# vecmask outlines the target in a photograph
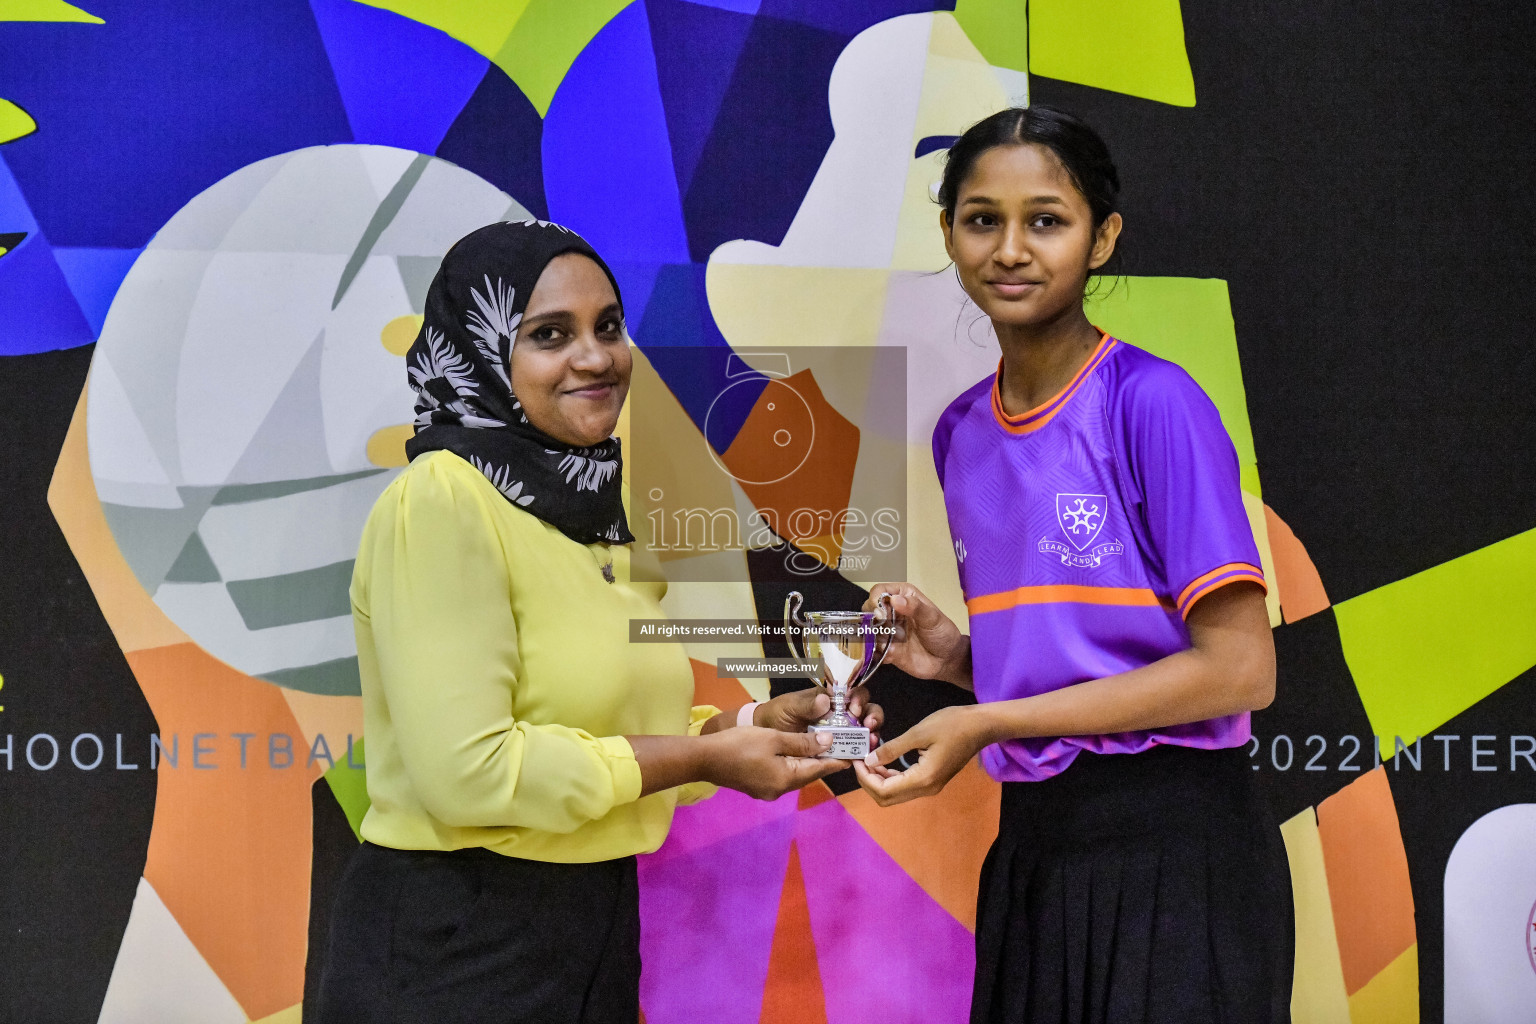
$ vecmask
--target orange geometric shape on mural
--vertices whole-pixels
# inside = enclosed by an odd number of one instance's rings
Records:
[[[696,706],[712,705],[732,714],[752,699],[747,691],[737,679],[730,677],[718,677],[716,667],[698,659],[689,658],[695,682],[693,702]]]
[[[835,799],[835,796],[828,785],[822,780],[817,780],[799,789],[797,797],[797,810],[809,810],[829,800]]]
[[[1352,996],[1416,942],[1414,906],[1407,861],[1394,802],[1384,767],[1378,767],[1317,805],[1317,819],[1346,990]]]
[[[827,1024],[825,1000],[811,927],[809,907],[797,844],[792,840],[772,943],[760,1022],[764,1024]]]
[[[1266,504],[1264,510],[1268,537],[1276,575],[1275,584],[1279,594],[1282,616],[1286,622],[1293,622],[1326,609],[1330,603],[1319,574],[1305,547],[1290,527]]]
[[[862,789],[838,797],[843,806],[879,846],[936,902],[970,931],[975,931],[975,911],[981,866],[997,832],[1001,788],[974,759],[937,795],[881,809]]]
[[[754,404],[742,428],[720,459],[759,511],[767,518],[774,533],[831,566],[836,566],[844,534],[860,440],[860,430],[827,402],[809,369],[786,378],[770,381]]]
[[[127,659],[154,713],[168,754],[176,752],[176,768],[166,759],[158,768],[156,804],[144,875],[178,923],[249,1017],[260,1018],[288,1008],[302,999],[307,942],[312,834],[311,786],[328,766],[323,758],[310,762],[311,750],[278,687],[243,675],[189,643],[130,652]],[[245,741],[243,768],[239,734],[252,734]],[[292,753],[285,768],[282,750]]]
[[[48,503],[75,557],[112,632],[123,652],[189,642],[190,638],[166,616],[143,589],[119,549],[103,513],[90,469],[86,437],[87,386],[82,392],[63,443],[47,495]]]

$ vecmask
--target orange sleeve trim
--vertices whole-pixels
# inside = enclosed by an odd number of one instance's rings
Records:
[[[1229,563],[1200,576],[1189,584],[1179,596],[1176,604],[1181,616],[1187,618],[1190,608],[1201,598],[1212,591],[1233,582],[1243,581],[1256,582],[1267,591],[1269,590],[1261,569],[1246,563]]]
[[[972,615],[1004,610],[1022,605],[1057,603],[1075,603],[1107,605],[1159,607],[1164,604],[1153,591],[1143,588],[1122,588],[1075,585],[1043,585],[1019,587],[1013,590],[978,596],[966,601],[967,611]]]

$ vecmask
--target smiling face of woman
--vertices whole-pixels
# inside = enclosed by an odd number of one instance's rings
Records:
[[[532,290],[511,352],[511,386],[532,425],[566,444],[585,446],[598,444],[614,432],[629,386],[633,362],[615,289],[602,269],[588,257],[570,252],[549,262]]]
[[[1112,213],[1096,230],[1088,202],[1054,153],[1040,144],[997,146],[980,155],[960,186],[952,223],[947,211],[940,215],[947,251],[957,268],[963,288],[999,328],[1042,326],[1081,309],[1087,275],[1110,259],[1119,230],[1120,216]]]

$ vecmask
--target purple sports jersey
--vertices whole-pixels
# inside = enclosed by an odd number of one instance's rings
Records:
[[[967,390],[946,409],[935,429],[933,447],[970,620],[976,697],[982,702],[1020,698],[1134,669],[1191,646],[1184,620],[1195,601],[1221,586],[1240,580],[1264,583],[1255,542],[1242,504],[1236,455],[1212,402],[1181,367],[1106,335],[1082,369],[1057,396],[1037,408],[1012,418],[1003,411],[995,374]],[[1065,770],[1079,750],[1131,754],[1161,742],[1209,749],[1239,746],[1249,739],[1249,714],[1245,713],[1145,732],[1010,740],[986,748],[980,756],[990,775],[1001,781],[1040,780]]]

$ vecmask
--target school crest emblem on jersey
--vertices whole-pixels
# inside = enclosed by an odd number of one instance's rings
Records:
[[[1123,552],[1123,544],[1114,540],[1095,544],[1102,532],[1108,509],[1107,496],[1102,494],[1058,493],[1055,497],[1056,520],[1070,547],[1050,537],[1041,538],[1038,547],[1039,552],[1059,555],[1064,565],[1082,568],[1100,567],[1103,557]]]

